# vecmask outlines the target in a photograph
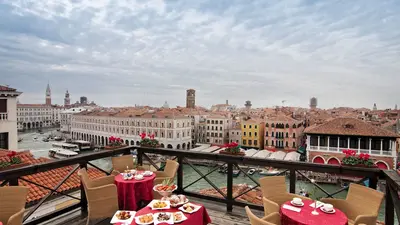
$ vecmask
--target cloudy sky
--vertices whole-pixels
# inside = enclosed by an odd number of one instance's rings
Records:
[[[160,106],[166,101],[172,106],[185,104],[185,89],[192,88],[197,89],[197,105],[207,106],[229,100],[231,104],[243,106],[245,100],[251,100],[254,106],[268,106],[281,105],[281,100],[286,100],[286,105],[297,106],[307,106],[312,95],[318,97],[320,108],[339,106],[371,107],[375,101],[379,108],[393,107],[400,102],[400,3],[396,0],[344,0],[338,1],[328,0],[164,0],[0,0],[0,83],[15,87],[24,92],[20,99],[22,103],[43,103],[47,81],[52,86],[53,103],[62,104],[65,91],[69,89],[73,101],[84,95],[102,105],[109,106],[144,104]]]

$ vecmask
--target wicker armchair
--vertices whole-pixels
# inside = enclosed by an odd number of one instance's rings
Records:
[[[253,225],[281,225],[281,219],[280,214],[276,212],[274,213],[272,213],[262,218],[259,218],[255,215],[252,212],[248,206],[246,206],[245,209],[247,215],[250,221],[250,224]]]
[[[161,184],[164,180],[169,179],[173,180],[175,178],[177,171],[179,167],[179,163],[173,160],[167,160],[166,163],[164,170],[165,171],[156,171],[154,172],[156,176],[153,185]],[[161,198],[163,196],[161,196],[156,192],[153,191],[153,195],[155,199]]]
[[[88,175],[86,169],[81,169],[78,173],[84,186],[85,191],[88,204],[88,212],[87,225],[89,224],[91,219],[103,219],[112,217],[118,209],[118,198],[116,185],[114,183],[114,176],[112,175],[92,180],[90,180]]]
[[[356,184],[351,183],[349,187],[349,191],[345,200],[341,199],[337,199],[325,198],[320,200],[323,202],[328,203],[339,209],[344,212],[347,216],[349,220],[349,225],[359,225],[363,224],[370,225],[375,225],[384,196],[384,194],[380,192],[370,188]]]
[[[12,186],[8,187],[0,187],[0,221],[5,225],[22,225],[25,208],[26,199],[28,194],[28,188],[23,186]]]
[[[278,212],[281,205],[290,200],[296,197],[300,198],[304,200],[310,200],[309,198],[302,196],[290,193],[287,192],[287,189],[284,176],[272,176],[268,177],[264,177],[259,180],[260,186],[262,191],[264,208],[265,214],[268,215],[274,212]]]
[[[134,169],[135,165],[134,166],[134,161],[132,155],[121,155],[123,156],[113,157],[112,156],[112,161],[113,169],[112,174],[114,175],[118,175],[119,173],[123,173],[127,168],[128,167],[130,169]],[[135,169],[142,170],[143,170],[142,166]]]

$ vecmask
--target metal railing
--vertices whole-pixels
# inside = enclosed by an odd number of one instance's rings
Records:
[[[273,167],[282,170],[280,174],[288,174],[290,193],[296,192],[296,181],[297,177],[302,177],[308,181],[309,177],[303,171],[311,171],[319,173],[327,173],[339,175],[359,177],[357,184],[369,179],[369,187],[375,189],[377,188],[378,179],[386,179],[386,192],[385,225],[394,225],[394,217],[395,211],[398,218],[400,214],[400,200],[397,192],[400,190],[400,179],[396,172],[384,172],[377,168],[368,168],[352,167],[336,165],[325,165],[302,162],[275,160],[255,158],[250,157],[208,153],[183,150],[159,149],[131,146],[115,150],[107,150],[79,155],[75,157],[57,160],[19,168],[12,169],[0,172],[0,186],[9,185],[18,185],[18,180],[23,180],[43,188],[47,184],[39,184],[29,181],[26,176],[62,167],[75,165],[68,175],[53,188],[45,187],[51,192],[32,207],[25,217],[25,224],[36,224],[47,221],[55,217],[80,207],[83,212],[87,212],[87,203],[84,191],[81,185],[81,194],[80,198],[58,191],[58,189],[69,177],[73,173],[80,168],[86,168],[88,165],[100,170],[109,175],[109,173],[92,164],[90,161],[125,154],[131,154],[131,150],[137,150],[137,158],[138,164],[143,164],[143,161],[147,161],[157,169],[160,169],[157,164],[152,161],[151,155],[160,155],[168,157],[178,161],[180,165],[184,165],[189,167],[195,171],[200,177],[192,181],[188,184],[184,185],[184,180],[188,178],[183,175],[183,166],[179,166],[177,174],[177,192],[185,195],[213,201],[225,204],[227,212],[232,211],[233,206],[243,206],[247,205],[255,209],[263,210],[262,206],[239,200],[241,196],[257,188],[259,185],[258,181],[243,171],[239,165],[245,165],[259,167]],[[67,196],[79,201],[79,202],[31,220],[26,220],[54,193]],[[234,195],[233,185],[234,186],[233,170],[239,170],[257,185]],[[197,192],[189,191],[188,188],[201,180],[206,181],[214,190],[220,194],[220,198]],[[222,167],[226,168],[226,191],[222,191],[220,187],[213,183],[208,177],[212,173]],[[198,170],[195,165],[195,160],[200,160],[212,162],[220,162],[206,172]],[[327,197],[334,197],[339,193],[345,191],[349,187],[344,187],[333,192],[329,192],[316,183],[315,186]]]

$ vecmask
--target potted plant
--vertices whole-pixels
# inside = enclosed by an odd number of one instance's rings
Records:
[[[140,134],[141,139],[140,144],[140,146],[145,147],[151,147],[156,148],[160,146],[158,140],[156,140],[154,134],[150,134],[146,135],[146,133],[141,133],[143,134]]]
[[[126,146],[122,141],[122,140],[123,139],[112,136],[110,136],[109,138],[109,142],[107,146],[103,147],[107,150],[110,150],[120,148]]]
[[[245,154],[245,153],[241,151],[240,146],[235,142],[231,142],[233,143],[229,143],[223,146],[224,150],[222,150],[219,152],[220,154],[237,155],[244,156]]]
[[[343,150],[343,153],[347,155],[342,159],[342,165],[354,166],[363,167],[367,167],[371,168],[376,167],[376,166],[371,158],[370,160],[370,155],[365,153],[362,153],[357,156],[356,152],[357,151],[348,149],[349,150]]]
[[[8,160],[6,161],[0,161],[0,171],[5,170],[21,167],[28,165],[30,164],[26,163],[23,163],[20,157],[17,156],[17,152],[15,151],[11,151],[11,152],[7,154]]]

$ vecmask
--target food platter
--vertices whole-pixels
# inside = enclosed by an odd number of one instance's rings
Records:
[[[133,220],[135,216],[136,212],[134,211],[117,211],[114,215],[111,221],[111,223],[126,223],[130,224]]]
[[[190,203],[186,203],[188,204],[185,204],[178,209],[181,210],[183,212],[192,214],[193,213],[197,212],[201,207],[202,206],[195,205]]]
[[[170,209],[170,202],[168,201],[154,200],[150,202],[148,206],[153,210],[159,210],[166,209]]]
[[[161,198],[161,200],[168,201],[170,201],[171,207],[178,207],[183,205],[189,202],[189,199],[184,195],[172,195],[169,197],[165,197]]]
[[[154,220],[153,214],[149,213],[150,214],[140,215],[142,216],[135,217],[135,223],[139,225],[146,225],[151,224],[155,221]]]

